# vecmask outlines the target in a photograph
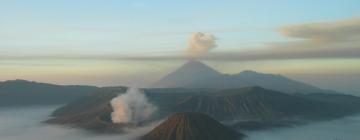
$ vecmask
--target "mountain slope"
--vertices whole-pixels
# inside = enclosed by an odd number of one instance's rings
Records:
[[[201,82],[205,79],[213,78],[217,78],[222,76],[223,75],[210,67],[198,61],[193,60],[188,62],[173,72],[169,74],[163,78],[154,85],[156,85],[160,87],[188,87],[192,85],[193,83],[197,82]],[[191,81],[190,83],[188,82]]]
[[[28,81],[22,80],[12,80],[8,81],[0,82],[0,106],[13,106],[36,105],[51,105],[64,104],[69,102],[80,97],[83,97],[88,94],[98,89],[97,87],[91,86],[67,86],[57,85],[42,83]]]
[[[140,138],[142,140],[238,140],[239,138],[244,137],[244,135],[233,130],[225,126],[208,116],[204,114],[196,113],[178,113],[170,117],[165,121],[148,133]]]
[[[123,133],[123,124],[116,124],[112,123],[111,118],[111,113],[113,110],[110,104],[110,100],[117,96],[117,95],[125,92],[127,88],[121,87],[104,87],[106,88],[101,88],[95,92],[91,94],[76,100],[56,110],[52,114],[52,118],[46,121],[47,123],[54,124],[64,124],[87,129],[88,130],[105,133]]]
[[[304,120],[308,121],[317,120],[333,119],[360,113],[360,97],[337,94],[325,94],[321,93],[311,94],[287,94],[258,87],[246,87],[248,88],[230,89],[183,89],[179,88],[165,89],[144,89],[144,93],[150,102],[157,107],[157,112],[150,118],[144,122],[144,124],[156,120],[161,120],[175,113],[186,112],[197,112],[206,114],[220,121],[255,121],[255,123],[244,123],[247,125],[240,125],[242,129],[251,129],[255,126],[261,128],[265,126],[268,127],[283,125],[283,120]],[[122,126],[111,123],[110,115],[112,111],[110,101],[120,93],[125,92],[124,88],[104,88],[96,93],[79,99],[68,104],[58,109],[53,113],[53,117],[47,122],[58,124],[68,124],[77,126],[88,129],[94,130],[98,132],[121,132]]]
[[[246,87],[248,88],[234,89],[227,89],[215,91],[214,93],[208,94],[192,95],[185,98],[181,100],[175,105],[174,110],[178,112],[188,111],[195,112],[199,112],[207,114],[217,119],[222,120],[245,119],[270,119],[279,118],[302,117],[309,117],[305,114],[312,114],[326,107],[326,103],[314,101],[283,93],[275,91],[269,90],[259,87]]]
[[[236,81],[245,81],[253,86],[260,86],[264,88],[269,89],[275,90],[287,93],[308,93],[323,92],[325,91],[321,89],[314,86],[290,79],[281,75],[268,74],[260,73],[253,71],[251,71],[247,70],[249,71],[244,71],[238,74],[232,75]]]
[[[231,75],[227,74],[222,74],[216,71],[210,67],[198,61],[189,61],[189,62],[180,67],[180,68],[169,74],[155,84],[155,87],[159,87],[172,88],[176,87],[189,88],[202,88],[225,89],[238,88],[252,86],[258,86],[273,90],[279,91],[287,93],[306,93],[325,92],[325,91],[317,87],[293,80],[280,75],[266,74],[256,72],[252,71],[244,71],[240,73]]]

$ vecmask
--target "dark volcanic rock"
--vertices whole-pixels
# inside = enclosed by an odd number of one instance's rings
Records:
[[[208,116],[204,114],[198,113],[179,113],[170,117],[165,121],[155,128],[150,132],[139,139],[144,140],[234,140],[239,139],[246,136],[233,130],[223,125],[217,121]]]

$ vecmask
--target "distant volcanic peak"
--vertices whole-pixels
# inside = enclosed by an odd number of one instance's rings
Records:
[[[179,68],[178,69],[162,78],[161,80],[154,84],[154,87],[160,88],[172,88],[177,87],[186,88],[219,89],[229,89],[240,88],[250,86],[260,86],[264,88],[282,92],[290,94],[297,93],[305,93],[324,92],[322,89],[300,82],[293,80],[281,75],[277,74],[269,74],[257,72],[250,70],[246,70],[237,74],[223,74],[206,65],[199,61],[194,60],[190,60]]]
[[[186,113],[182,113],[174,114],[161,124],[155,128],[150,132],[141,138],[143,140],[235,140],[239,138],[245,136],[225,126],[205,114],[188,112]]]
[[[191,65],[206,65],[204,64],[200,61],[195,59],[191,59],[187,61],[188,62],[184,64]]]
[[[185,65],[195,66],[204,65],[202,66],[207,66],[207,65],[198,60],[193,59],[189,60],[186,64],[185,62]]]
[[[204,72],[210,73],[210,72],[214,74],[220,74],[220,73],[207,65],[199,61],[195,60],[191,60],[189,61],[179,68],[178,70],[187,70],[191,71]]]
[[[184,87],[188,88],[189,87],[194,86],[195,83],[199,84],[210,79],[217,78],[223,76],[222,74],[210,67],[203,63],[199,61],[194,60],[190,60],[190,61],[186,63],[179,68],[173,72],[164,77],[154,85],[157,87]]]

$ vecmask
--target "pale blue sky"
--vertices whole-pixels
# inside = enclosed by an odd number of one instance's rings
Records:
[[[250,69],[266,73],[282,74],[320,87],[352,93],[360,92],[360,88],[355,84],[360,82],[360,56],[359,41],[360,34],[358,30],[360,26],[360,0],[354,0],[227,0],[102,0],[0,0],[0,80],[17,79],[24,79],[64,84],[82,84],[105,85],[134,84],[148,84],[155,81],[185,62],[168,57],[169,61],[153,61],[113,60],[101,59],[116,56],[151,56],[161,54],[178,54],[186,49],[189,36],[195,32],[202,32],[212,34],[218,38],[217,42],[218,46],[212,52],[219,52],[232,53],[231,62],[223,61],[205,61],[223,73],[236,73],[246,69]],[[336,43],[330,42],[330,49],[322,46],[312,52],[311,47],[316,47],[317,43],[311,42],[312,36],[302,36],[303,30],[317,22],[325,22],[326,30],[316,27],[314,32],[320,31],[321,35],[332,33],[342,32],[343,28],[349,29],[344,36],[355,36],[353,40],[345,43],[340,41]],[[282,48],[278,49],[263,50],[268,44],[283,45],[288,46],[294,55],[288,54],[280,58],[275,55],[282,55]],[[303,24],[307,26],[294,27],[301,30],[289,35],[280,34],[278,29],[286,26]],[[311,46],[306,48],[304,52],[297,54],[298,49],[291,46],[298,46],[291,41],[301,38],[305,40],[305,44]],[[236,61],[250,56],[243,50],[254,49],[260,50],[261,61],[257,57],[258,53],[250,57],[249,61]],[[71,59],[82,55],[93,59]],[[351,47],[343,50],[340,46],[344,44]],[[236,58],[237,52],[245,57]],[[300,32],[300,37],[295,34]]]
[[[314,1],[310,0],[297,1],[293,0],[258,1],[254,0],[212,1],[198,0],[200,1],[188,0],[175,1],[143,0],[0,0],[0,51],[5,52],[9,55],[24,55],[29,54],[33,55],[54,54],[64,55],[69,53],[75,55],[112,54],[154,52],[181,50],[186,46],[186,38],[193,32],[203,32],[215,34],[219,39],[218,44],[222,46],[217,49],[240,49],[244,47],[257,47],[264,43],[276,41],[285,39],[272,30],[285,25],[301,23],[337,20],[354,17],[360,14],[360,1],[354,0],[339,0],[335,1],[323,0]]]

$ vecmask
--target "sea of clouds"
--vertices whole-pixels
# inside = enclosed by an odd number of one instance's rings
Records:
[[[128,134],[122,135],[97,135],[78,129],[54,125],[43,124],[42,121],[46,120],[48,116],[57,106],[49,106],[47,107],[37,107],[15,108],[0,108],[0,140],[20,140],[24,139],[29,140],[99,140],[132,140],[149,131],[154,126],[141,128],[134,130],[130,130]],[[358,132],[360,129],[360,116],[354,116],[332,121],[320,122],[293,128],[285,128],[253,132],[245,132],[248,136],[246,140],[305,140],[303,139],[310,140],[356,140],[360,139],[360,133]]]

